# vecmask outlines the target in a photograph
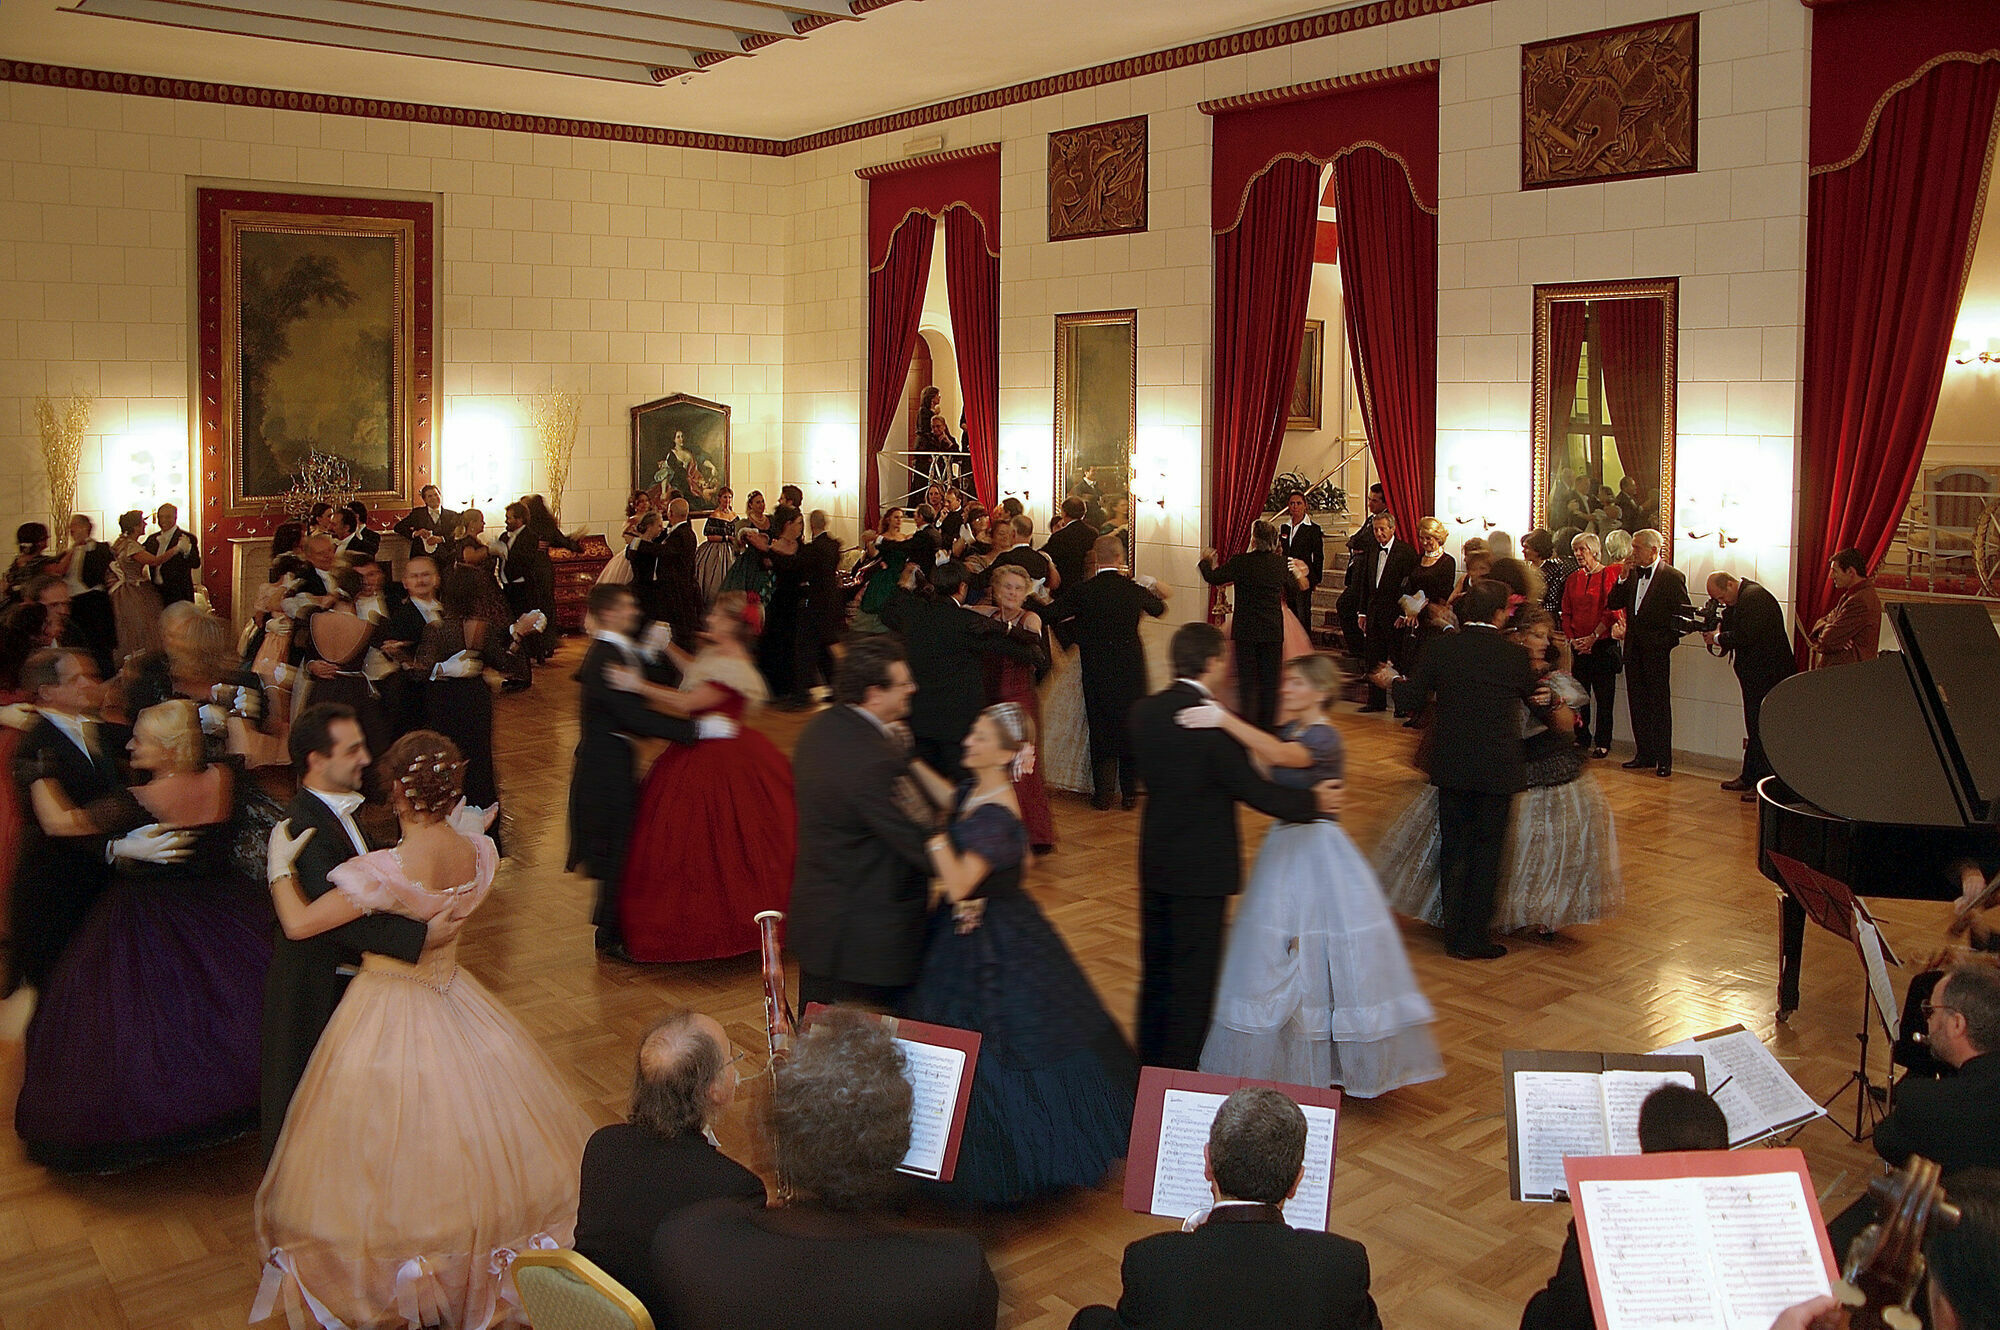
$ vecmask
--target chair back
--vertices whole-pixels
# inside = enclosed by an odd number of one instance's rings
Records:
[[[522,1306],[535,1330],[654,1330],[654,1321],[640,1300],[590,1260],[573,1250],[532,1250],[520,1252],[511,1268]]]

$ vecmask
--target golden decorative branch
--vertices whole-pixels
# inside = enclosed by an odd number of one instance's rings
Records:
[[[338,508],[352,502],[357,492],[348,461],[340,456],[321,452],[315,449],[308,452],[293,477],[293,482],[282,498],[283,508],[293,521],[306,521],[319,503],[324,502]]]
[[[88,393],[74,392],[67,397],[58,399],[45,394],[36,399],[36,416],[54,523],[52,530],[57,533],[65,531],[74,512],[83,441],[91,415],[93,399]]]
[[[570,476],[581,406],[581,395],[566,389],[553,386],[525,399],[531,422],[541,447],[545,472],[545,487],[551,512],[560,519],[563,495]]]

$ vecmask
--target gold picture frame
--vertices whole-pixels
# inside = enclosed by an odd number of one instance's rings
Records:
[[[1307,319],[1304,326],[1298,367],[1295,376],[1286,425],[1286,431],[1319,431],[1323,426],[1324,319]]]

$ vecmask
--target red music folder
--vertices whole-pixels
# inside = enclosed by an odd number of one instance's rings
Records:
[[[911,1146],[898,1170],[915,1176],[951,1182],[962,1141],[982,1035],[978,1032],[872,1013],[862,1014],[885,1025],[905,1056],[905,1076],[913,1090]],[[808,1006],[804,1017],[809,1022],[828,1008],[816,1003]]]
[[[1795,1149],[1755,1149],[1567,1159],[1565,1165],[1585,1274],[1598,1326],[1605,1330],[1634,1330],[1669,1322],[1683,1330],[1766,1330],[1782,1310],[1828,1292],[1838,1271],[1803,1154]]]
[[[1203,1175],[1203,1151],[1214,1116],[1226,1096],[1244,1086],[1263,1086],[1281,1091],[1298,1103],[1307,1117],[1308,1129],[1304,1177],[1296,1195],[1285,1205],[1286,1220],[1296,1228],[1327,1229],[1341,1092],[1336,1088],[1310,1087],[1147,1066],[1142,1069],[1128,1153],[1123,1201],[1127,1210],[1183,1220],[1213,1203],[1209,1185]]]

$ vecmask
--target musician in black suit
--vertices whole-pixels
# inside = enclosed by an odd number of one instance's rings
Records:
[[[1397,538],[1394,515],[1385,510],[1371,517],[1372,548],[1356,559],[1355,568],[1359,575],[1365,665],[1371,672],[1393,658],[1399,641],[1398,621],[1405,614],[1400,603],[1406,580],[1419,564],[1421,555],[1413,543]],[[1371,684],[1369,701],[1360,709],[1366,713],[1387,710],[1388,698],[1382,689]]]
[[[1671,776],[1673,759],[1671,679],[1671,653],[1683,634],[1690,605],[1684,576],[1661,557],[1662,539],[1658,531],[1647,529],[1634,534],[1624,573],[1605,599],[1607,609],[1626,611],[1625,647],[1628,705],[1637,748],[1633,759],[1621,764],[1627,769],[1653,768],[1662,778]]]
[[[768,1118],[777,1171],[795,1193],[791,1204],[771,1210],[747,1199],[711,1201],[672,1213],[661,1225],[652,1246],[655,1281],[676,1330],[993,1330],[997,1320],[998,1286],[973,1234],[902,1227],[887,1214],[902,1181],[894,1170],[909,1147],[911,1096],[890,1031],[856,1012],[836,1009],[815,1022],[776,1071]]]
[[[1167,607],[1165,588],[1133,579],[1127,572],[1124,546],[1114,534],[1098,537],[1091,553],[1092,574],[1065,592],[1044,617],[1063,644],[1078,647],[1093,767],[1093,807],[1109,810],[1115,790],[1122,790],[1124,809],[1136,807],[1139,771],[1127,718],[1131,709],[1147,692],[1146,660],[1138,626],[1142,618],[1163,616]]]
[[[1176,629],[1170,648],[1176,679],[1168,688],[1134,705],[1128,721],[1140,776],[1148,793],[1140,834],[1142,970],[1137,1043],[1142,1064],[1195,1070],[1209,1025],[1219,967],[1226,900],[1240,890],[1241,868],[1235,804],[1240,801],[1274,818],[1300,823],[1338,812],[1339,792],[1333,781],[1311,790],[1285,788],[1257,777],[1242,746],[1218,731],[1183,728],[1175,719],[1177,712],[1212,699],[1228,668],[1221,630],[1200,621]]]
[[[916,977],[923,949],[930,866],[924,843],[932,828],[915,820],[899,800],[899,782],[907,788],[909,756],[889,727],[906,718],[916,688],[899,642],[886,634],[850,642],[835,673],[833,705],[812,719],[800,734],[792,759],[800,852],[796,857],[786,944],[800,962],[800,1003],[854,1001],[892,1008]]]
[[[1742,769],[1735,779],[1721,784],[1722,789],[1740,793],[1744,802],[1755,802],[1755,783],[1772,772],[1761,741],[1759,720],[1763,698],[1784,679],[1796,672],[1796,661],[1779,602],[1769,590],[1749,579],[1740,580],[1725,572],[1716,572],[1707,579],[1706,592],[1723,607],[1717,630],[1703,633],[1705,644],[1730,654],[1742,694],[1747,739]]]
[[[1349,537],[1346,543],[1348,563],[1342,592],[1335,605],[1348,655],[1358,661],[1365,657],[1366,637],[1360,620],[1365,610],[1364,572],[1371,566],[1367,562],[1377,548],[1371,518],[1388,510],[1382,485],[1378,482],[1369,487],[1365,499],[1367,518]]]
[[[1080,588],[1089,576],[1092,551],[1099,534],[1096,528],[1086,521],[1087,503],[1081,496],[1072,495],[1064,500],[1062,507],[1063,525],[1051,534],[1040,550],[1054,565],[1061,586],[1070,589]]]
[[[1294,490],[1287,498],[1286,520],[1279,526],[1280,547],[1287,560],[1296,560],[1306,566],[1306,584],[1302,586],[1288,575],[1285,585],[1287,603],[1309,635],[1312,631],[1312,598],[1323,577],[1324,539],[1322,529],[1307,516],[1307,501],[1303,492]]]
[[[149,572],[157,587],[163,604],[194,600],[193,573],[202,560],[195,534],[179,529],[177,507],[171,503],[160,505],[156,513],[157,530],[142,542],[147,553],[163,557]]]
[[[909,712],[909,727],[916,740],[916,756],[954,785],[962,773],[960,746],[986,703],[984,666],[989,655],[1031,664],[1040,637],[964,607],[969,577],[963,564],[950,560],[930,573],[931,596],[927,598],[898,589],[880,611],[884,625],[903,636],[910,671],[918,689]]]
[[[1208,585],[1235,585],[1231,633],[1235,646],[1240,715],[1251,723],[1269,730],[1274,718],[1283,651],[1283,613],[1287,586],[1292,584],[1285,557],[1280,551],[1278,531],[1273,524],[1260,520],[1253,526],[1253,548],[1218,566],[1217,551],[1205,551],[1198,567]]]
[[[420,492],[422,503],[396,522],[392,529],[408,541],[412,552],[436,555],[451,538],[461,515],[442,506],[441,493],[435,485],[425,485]]]
[[[266,1161],[271,1156],[296,1086],[364,951],[416,963],[428,932],[423,921],[381,911],[310,937],[295,940],[278,933],[266,981],[262,1025],[261,1133]],[[273,883],[290,876],[309,903],[332,888],[327,874],[341,863],[372,849],[354,817],[363,800],[360,780],[371,759],[354,709],[341,704],[315,704],[293,719],[288,743],[300,786],[287,808],[287,820],[273,829],[269,875]],[[293,843],[305,831],[313,832],[288,863],[279,852],[281,836]]]
[[[650,651],[633,639],[641,624],[640,607],[628,586],[601,582],[589,592],[587,626],[593,640],[575,677],[580,686],[579,734],[569,794],[570,839],[566,870],[583,872],[597,882],[593,913],[597,949],[622,959],[618,896],[637,801],[632,740],[643,736],[693,744],[704,730],[718,738],[734,732],[736,726],[724,716],[705,717],[698,721],[668,715],[651,709],[640,694],[611,686],[606,670],[617,664],[641,671],[651,683],[674,683],[679,675],[660,654],[657,642]]]
[[[758,1175],[722,1153],[708,1136],[710,1124],[735,1100],[739,1080],[724,1029],[710,1017],[683,1009],[662,1016],[645,1034],[638,1048],[631,1105],[626,1122],[600,1127],[590,1138],[583,1153],[574,1248],[627,1288],[652,1312],[656,1325],[671,1325],[663,1295],[654,1281],[651,1257],[653,1237],[666,1215],[703,1201],[731,1196],[760,1207],[767,1193]]]
[[[1123,1258],[1123,1292],[1116,1309],[1099,1305],[1079,1309],[1070,1330],[1210,1330],[1221,1326],[1298,1327],[1314,1330],[1380,1330],[1366,1251],[1361,1243],[1333,1233],[1289,1227],[1282,1208],[1303,1181],[1307,1123],[1295,1101],[1268,1087],[1246,1087],[1233,1092],[1219,1108],[1209,1130],[1204,1169],[1216,1203],[1194,1231],[1160,1233],[1128,1245]]]
[[[1508,619],[1510,588],[1503,583],[1481,578],[1458,598],[1459,631],[1434,638],[1421,655],[1414,678],[1400,678],[1391,666],[1380,666],[1371,681],[1375,686],[1393,688],[1399,708],[1415,712],[1435,696],[1437,704],[1431,731],[1430,775],[1438,791],[1441,892],[1448,954],[1457,959],[1493,959],[1507,950],[1489,938],[1512,800],[1524,783],[1523,705],[1540,687],[1527,648],[1509,640],[1499,627]]]

